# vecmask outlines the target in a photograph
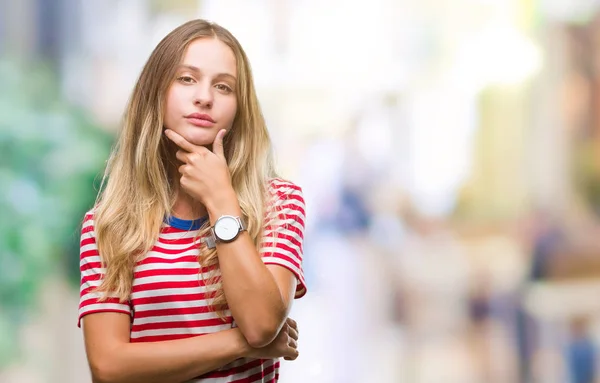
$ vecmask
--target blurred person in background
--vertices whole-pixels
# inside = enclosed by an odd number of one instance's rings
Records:
[[[117,144],[109,160],[102,188],[94,208],[85,215],[81,237],[81,289],[79,319],[82,323],[87,356],[94,382],[148,382],[218,381],[276,382],[279,377],[279,357],[294,360],[298,355],[296,322],[287,318],[293,299],[305,295],[302,259],[305,211],[301,187],[277,177],[271,157],[271,143],[259,106],[247,57],[236,38],[221,26],[202,20],[192,20],[175,29],[160,42],[144,66],[129,103]]]
[[[569,368],[569,373],[573,383],[596,383],[596,365],[597,355],[596,346],[593,338],[590,333],[590,326],[591,318],[587,317],[574,318],[570,324],[571,330],[571,340],[568,345],[567,350],[567,360]]]

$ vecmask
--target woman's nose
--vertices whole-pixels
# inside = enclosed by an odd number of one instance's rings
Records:
[[[203,84],[198,84],[198,87],[194,95],[194,104],[207,108],[211,108],[213,104],[214,100],[211,87]]]

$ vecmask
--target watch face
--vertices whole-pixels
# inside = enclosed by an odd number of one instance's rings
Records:
[[[239,231],[239,224],[237,220],[233,217],[228,216],[224,216],[219,219],[216,223],[214,229],[215,234],[218,239],[222,241],[230,241],[234,239],[238,235]]]

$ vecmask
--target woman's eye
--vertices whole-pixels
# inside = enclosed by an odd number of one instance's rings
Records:
[[[180,76],[179,78],[178,76],[178,81],[179,81],[185,84],[191,84],[195,81],[192,77],[188,76]]]
[[[225,92],[230,92],[233,90],[230,87],[224,84],[217,84],[216,87],[219,90]]]

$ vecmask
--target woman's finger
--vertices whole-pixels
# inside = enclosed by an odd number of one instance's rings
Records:
[[[188,154],[188,153],[182,150],[178,150],[176,153],[176,158],[180,161],[184,163],[189,163]]]
[[[198,147],[195,145],[189,142],[183,137],[177,133],[169,129],[168,129],[166,130],[165,131],[165,135],[173,142],[182,149],[188,152],[195,152]]]
[[[293,347],[291,348],[297,349],[298,345],[298,343],[296,339],[290,337],[288,342],[288,346]]]
[[[286,320],[286,323],[291,327],[297,330],[297,322],[291,318],[288,317]]]
[[[291,328],[293,327],[288,327],[288,334],[290,338],[292,338],[296,340],[298,340],[298,334],[299,336],[297,329]]]

